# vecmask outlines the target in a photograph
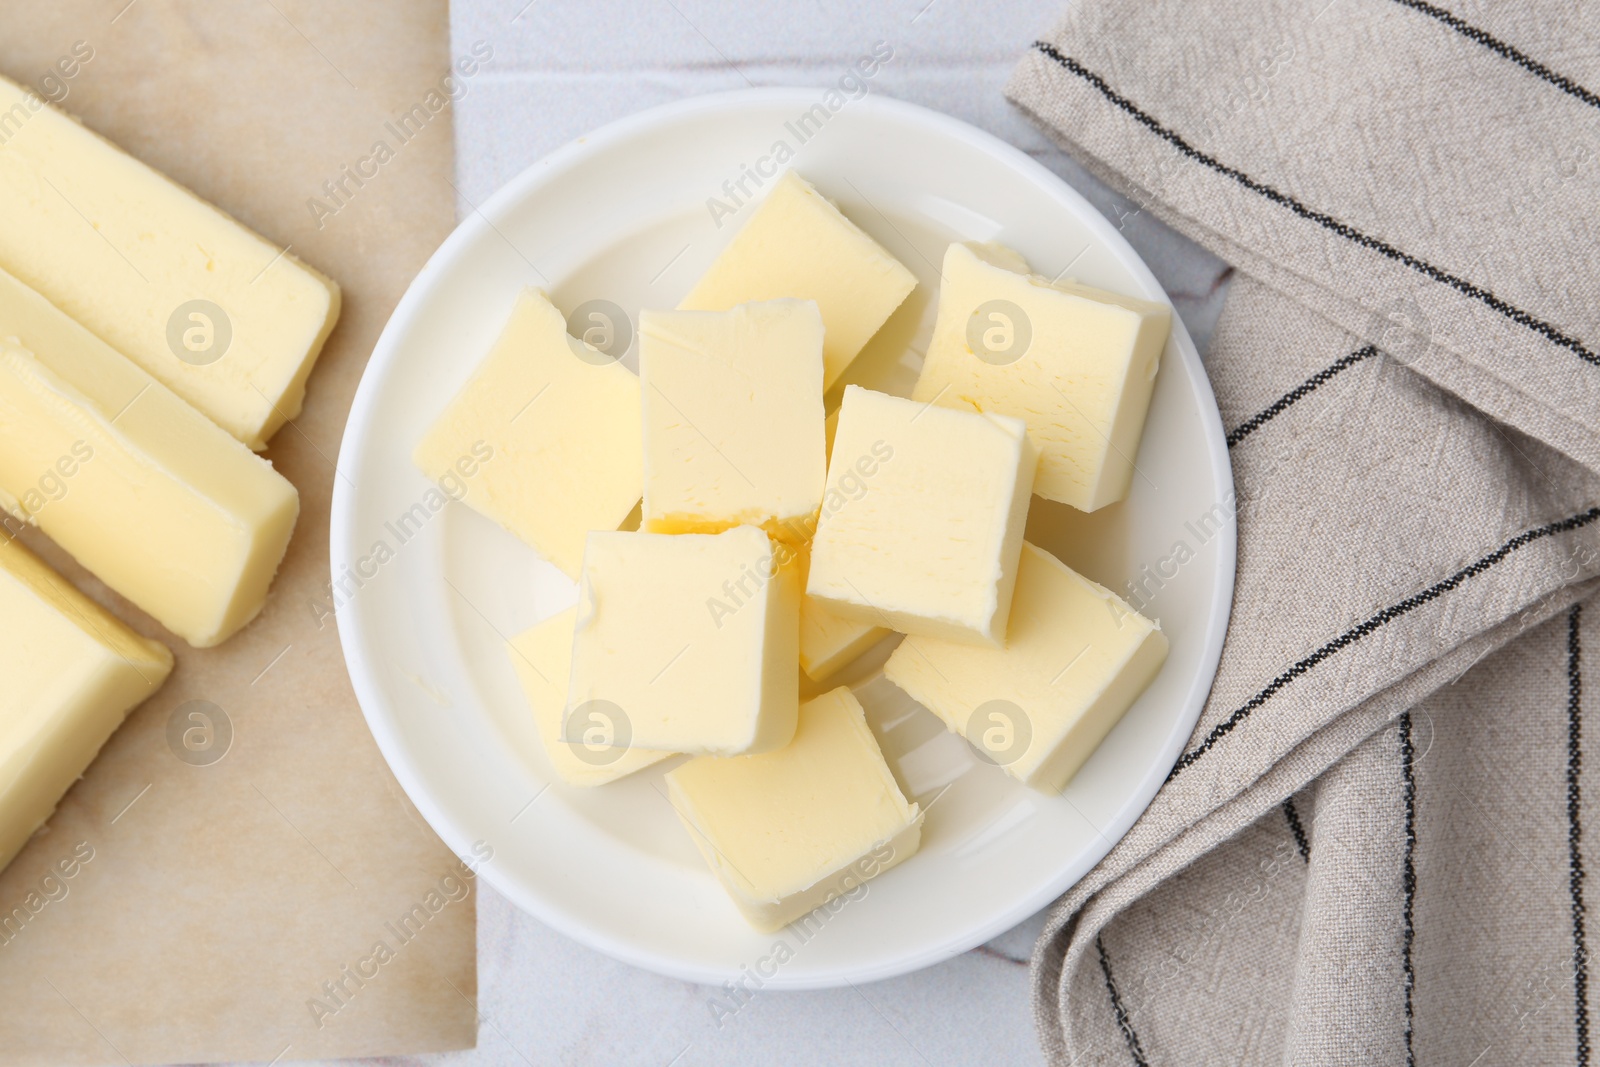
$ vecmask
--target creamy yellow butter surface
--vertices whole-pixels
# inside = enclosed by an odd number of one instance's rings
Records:
[[[565,783],[578,786],[602,785],[667,758],[673,753],[621,746],[616,723],[592,715],[587,722],[573,722],[571,732],[563,733],[563,719],[569,679],[576,610],[575,606],[548,618],[509,640],[508,652],[528,700],[541,741],[553,768]]]
[[[843,686],[803,704],[792,742],[774,752],[726,759],[700,757],[666,774],[672,804],[710,867],[750,924],[763,931],[776,930],[840,896],[855,894],[866,881],[910,857],[919,847],[923,813],[903,796],[851,690]]]
[[[798,701],[798,622],[800,594],[794,566],[776,566],[773,542],[760,527],[742,526],[716,534],[592,533],[588,539],[580,584],[564,730],[580,732],[585,722],[610,721],[619,744],[665,751],[729,755],[778,749],[792,738]]]
[[[724,310],[741,303],[786,298],[812,300],[817,303],[827,332],[824,343],[825,387],[831,385],[914,288],[917,281],[909,270],[792,170],[780,178],[757,209],[679,305],[683,310]]]
[[[1167,306],[1070,283],[1053,284],[1029,272],[1025,260],[1003,245],[951,244],[944,260],[937,323],[913,399],[1023,418],[1040,456],[1034,493],[1090,512],[1123,498],[1128,490],[1161,355],[1170,330],[1171,312]]]
[[[340,292],[334,283],[161,174],[10,81],[0,77],[0,264],[251,448],[259,450],[283,423],[300,413],[308,375],[340,312]]]
[[[988,649],[923,637],[908,637],[889,657],[884,674],[1020,781],[1043,791],[1060,791],[1159,672],[1169,646],[1158,625],[1140,615],[1110,591],[1076,573],[1047,552],[1024,543],[1005,648]]]
[[[779,537],[813,523],[823,492],[825,458],[822,371],[823,324],[814,302],[788,299],[741,304],[722,312],[694,311],[642,312],[640,318],[640,378],[643,389],[644,439],[643,528],[653,532],[713,532],[739,525],[761,525]]]
[[[297,490],[271,467],[153,378],[12,277],[0,271],[0,506],[43,530],[97,576],[192,645],[206,648],[227,638],[257,616],[286,549],[300,508]]]
[[[802,596],[800,621],[800,667],[812,681],[823,681],[849,664],[890,632],[886,628],[839,615],[824,604],[809,596]],[[810,538],[797,555],[801,589],[805,588],[809,570]],[[830,458],[836,433],[839,413],[837,409],[828,415],[825,424],[825,441]]]
[[[173,657],[165,646],[142,638],[80,592],[21,545],[0,533],[0,868],[4,868],[45,820],[131,709],[158,690],[172,670]]]
[[[826,604],[810,596],[803,596],[800,612],[799,654],[801,668],[812,681],[824,681],[854,661],[891,632],[886,628],[841,615]],[[809,571],[809,546],[796,552],[801,585],[804,589]]]
[[[617,529],[640,499],[642,484],[642,440],[639,378],[627,368],[567,334],[565,320],[542,291],[529,287],[520,294],[507,325],[467,385],[451,402],[413,454],[417,466],[434,481],[455,477],[465,484],[463,502],[507,528],[574,579],[580,571],[587,532]],[[479,460],[470,478],[459,478],[460,463]]]
[[[845,390],[829,466],[827,489],[812,550],[806,593],[839,615],[905,632],[997,645],[1003,642],[1037,457],[1020,419],[942,408],[851,386]]]

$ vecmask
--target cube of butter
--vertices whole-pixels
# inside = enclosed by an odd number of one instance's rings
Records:
[[[337,285],[214,207],[7,79],[0,79],[0,214],[0,264],[252,449],[261,450],[275,431],[301,411],[307,378],[341,311]]]
[[[998,646],[1003,643],[1037,458],[1020,419],[936,407],[851,386],[844,393],[821,516],[812,548],[806,593],[840,615],[906,632]]]
[[[742,526],[717,534],[594,533],[589,536],[581,578],[564,733],[579,735],[590,721],[606,720],[619,744],[664,751],[729,755],[778,749],[793,736],[798,699],[798,584],[793,566],[779,566],[772,540],[758,527]]]
[[[840,615],[825,603],[809,596],[803,596],[800,610],[799,659],[801,670],[814,681],[823,681],[850,664],[890,632],[887,628]],[[804,588],[809,571],[809,545],[797,551],[801,587]]]
[[[802,596],[800,619],[800,667],[812,681],[823,681],[856,659],[890,632],[885,628],[839,615],[824,604],[809,596]],[[798,556],[801,589],[805,588],[809,571],[810,537],[816,531],[813,525]],[[825,424],[826,446],[830,457],[836,433],[839,413],[837,409],[827,416]]]
[[[656,533],[714,532],[740,525],[761,525],[776,534],[812,523],[820,503],[825,475],[823,384],[823,324],[815,302],[785,299],[736,305],[727,311],[643,311],[640,316],[640,378],[643,388],[644,450],[643,528]]]
[[[1042,549],[1024,543],[1006,648],[984,649],[923,637],[909,637],[890,655],[884,674],[1015,778],[1038,790],[1060,791],[1155,677],[1166,657],[1169,643],[1157,624],[1139,615],[1114,593],[1081,576]]]
[[[617,745],[616,724],[599,719],[571,724],[577,729],[565,734],[562,727],[570,672],[576,610],[575,606],[548,618],[510,639],[508,652],[530,706],[537,731],[554,770],[563,781],[573,786],[594,786],[610,782],[667,758],[673,753]]]
[[[837,688],[802,705],[793,741],[778,751],[729,759],[699,758],[667,772],[666,779],[672,804],[705,859],[748,922],[761,931],[775,931],[910,857],[918,848],[923,817],[917,805],[906,800],[883,757],[858,701],[847,687]]]
[[[297,490],[273,468],[153,378],[9,274],[0,271],[0,507],[39,527],[99,578],[197,648],[217,645],[252,620],[261,610],[299,513]]]
[[[1023,418],[1040,457],[1034,493],[1089,512],[1122,499],[1128,492],[1161,353],[1170,332],[1171,313],[1168,306],[1071,283],[1054,284],[1030,273],[1021,256],[999,245],[951,244],[944,259],[938,315],[933,337],[913,396],[915,400]]]
[[[743,302],[790,298],[816,301],[826,328],[824,345],[825,387],[830,386],[916,286],[915,276],[891,254],[848,219],[834,205],[794,171],[783,174],[743,226],[678,306],[684,310],[725,310]]]
[[[130,710],[158,690],[172,670],[173,656],[162,644],[142,638],[73,587],[19,543],[0,533],[0,679],[4,679],[4,698],[0,700],[0,870],[9,863],[44,822]]]
[[[579,576],[587,532],[617,529],[640,498],[642,483],[640,380],[626,368],[567,335],[564,317],[541,291],[530,287],[521,292],[507,325],[467,385],[455,397],[414,452],[414,462],[431,480],[449,482],[467,505],[503,525],[571,577]]]

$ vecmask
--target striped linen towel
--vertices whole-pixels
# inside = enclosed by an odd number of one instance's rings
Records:
[[[1239,566],[1233,619],[1215,686],[1193,737],[1150,809],[1104,861],[1055,907],[1033,959],[1036,1021],[1052,1064],[1590,1064],[1600,1033],[1588,946],[1600,922],[1600,888],[1585,883],[1600,853],[1600,421],[1600,13],[1590,4],[1544,5],[1492,0],[1079,0],[1017,66],[1007,94],[1096,175],[1239,269],[1206,360],[1228,432],[1237,488]]]

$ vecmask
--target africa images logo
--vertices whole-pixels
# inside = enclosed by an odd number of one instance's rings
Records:
[[[723,183],[720,196],[707,197],[706,206],[713,222],[720,229],[726,219],[733,216],[747,203],[796,156],[798,149],[820,133],[826,124],[850,102],[864,97],[868,91],[868,83],[894,56],[894,47],[881,40],[874,43],[871,52],[858,58],[812,106],[784,123],[785,136],[775,140],[766,153],[756,158],[752,163],[741,165],[739,173]]]

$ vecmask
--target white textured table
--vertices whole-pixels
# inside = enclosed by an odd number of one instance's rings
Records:
[[[879,40],[894,48],[893,58],[871,82],[871,90],[939,109],[999,135],[1042,161],[1117,222],[1162,282],[1203,352],[1220,309],[1229,272],[1223,265],[1089,178],[1007,103],[1000,91],[1016,58],[1055,17],[1063,0],[1015,0],[1003,9],[967,0],[759,5],[673,0],[457,0],[452,11],[452,49],[458,57],[489,45],[494,53],[456,104],[457,183],[468,211],[545,153],[601,125],[658,103],[750,85],[828,86]],[[763,993],[719,1028],[708,1005],[715,990],[633,969],[569,940],[519,912],[491,889],[479,887],[480,1048],[403,1062],[464,1066],[676,1064],[983,1065],[1040,1063],[1029,1009],[1027,961],[1042,920],[1038,916],[979,949],[913,975],[856,988],[814,993]]]

